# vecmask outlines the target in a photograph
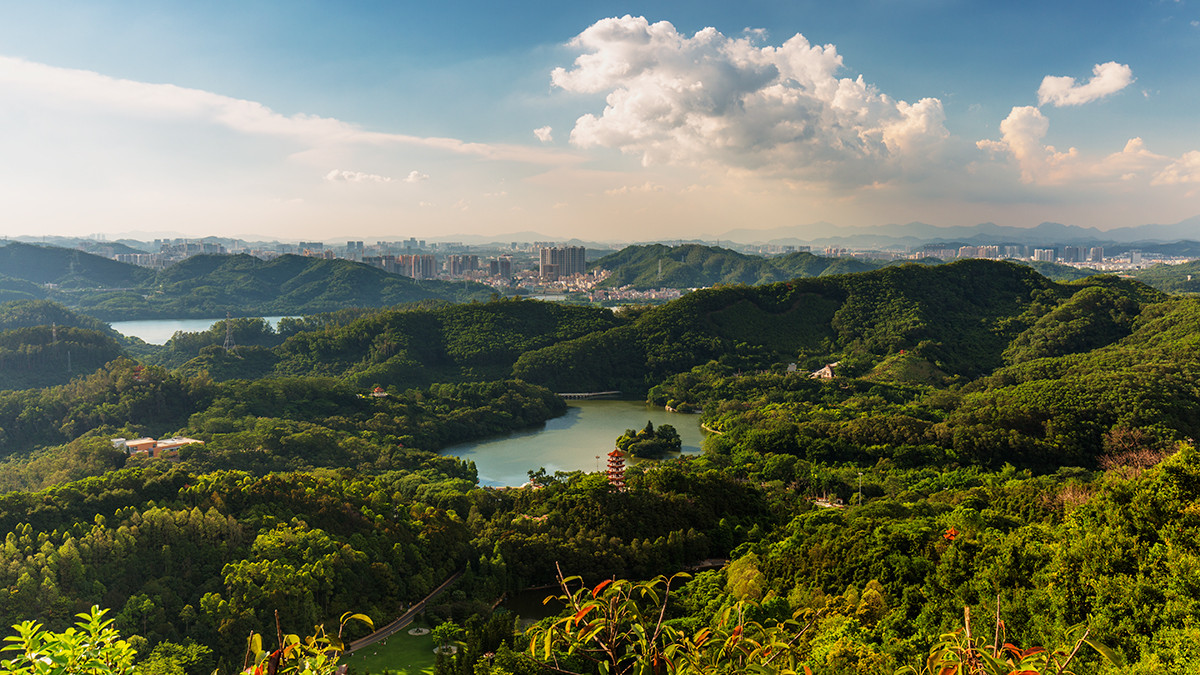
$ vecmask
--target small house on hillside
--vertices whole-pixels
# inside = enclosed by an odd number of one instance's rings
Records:
[[[836,375],[835,369],[840,365],[840,362],[836,362],[826,365],[820,369],[812,372],[809,376],[814,379],[833,379]]]

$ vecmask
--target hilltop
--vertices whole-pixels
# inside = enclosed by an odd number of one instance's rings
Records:
[[[596,260],[589,267],[610,270],[610,276],[600,286],[611,288],[629,286],[641,290],[657,288],[699,288],[725,284],[748,284],[753,285],[783,281],[794,278],[858,272],[877,269],[885,264],[846,258],[831,258],[816,256],[806,252],[796,252],[772,258],[746,254],[713,246],[689,244],[673,247],[660,244],[630,246]]]
[[[254,316],[327,312],[353,306],[376,307],[435,299],[458,301],[487,298],[494,292],[487,286],[436,281],[418,281],[356,262],[285,255],[268,261],[245,255],[197,255],[159,272],[75,250],[13,242],[0,248],[0,298],[49,299],[104,320],[151,318],[215,317],[223,315]]]
[[[951,375],[974,378],[1001,366],[1009,344],[1053,308],[1089,286],[1099,286],[1114,294],[1134,298],[1138,306],[1166,297],[1142,284],[1108,277],[1092,277],[1070,283],[1055,283],[1023,265],[983,260],[966,260],[939,266],[905,264],[862,273],[820,277],[759,286],[727,287],[698,291],[641,315],[629,324],[523,355],[513,371],[516,376],[560,390],[603,390],[642,391],[665,376],[717,358],[730,361],[795,360],[805,367],[819,368],[822,362],[843,361],[849,369],[866,368],[884,357],[906,349]]]

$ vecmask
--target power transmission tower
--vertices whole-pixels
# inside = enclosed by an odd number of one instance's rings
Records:
[[[236,347],[233,336],[231,316],[229,312],[227,312],[226,327],[226,333],[223,347],[226,352],[232,352]]]

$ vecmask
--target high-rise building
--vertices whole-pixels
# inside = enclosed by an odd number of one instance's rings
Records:
[[[578,246],[567,246],[565,247],[544,247],[540,249],[539,266],[539,277],[553,279],[578,275],[586,273],[585,248]]]
[[[1090,262],[1104,262],[1104,251],[1103,247],[1092,247],[1089,249],[1088,260]]]
[[[1027,246],[1021,245],[1004,245],[1004,258],[1016,259],[1025,258],[1027,255]]]
[[[1072,263],[1083,262],[1084,254],[1084,249],[1079,246],[1064,246],[1061,257],[1062,262]]]
[[[489,265],[489,275],[495,277],[502,277],[506,278],[512,276],[512,257],[505,255],[488,261]]]
[[[460,276],[479,268],[478,260],[478,256],[473,254],[451,254],[446,257],[444,267],[444,271],[453,276]]]
[[[1033,258],[1035,261],[1054,262],[1056,258],[1056,250],[1052,248],[1046,249],[1042,248],[1038,248],[1033,250]]]

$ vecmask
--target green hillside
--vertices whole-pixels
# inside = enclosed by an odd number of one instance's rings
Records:
[[[1103,332],[1072,324],[1073,337],[1060,335],[1071,312],[1069,308],[1050,318],[1013,351],[1011,359],[1042,350],[1057,353],[1082,350],[1125,335],[1138,308],[1163,296],[1139,284],[1098,277],[1068,284],[1054,283],[1025,266],[982,260],[966,260],[943,266],[901,265],[858,274],[830,276],[752,287],[717,288],[695,292],[667,305],[646,312],[631,324],[522,355],[513,374],[556,390],[604,390],[643,391],[666,376],[718,358],[734,363],[740,358],[756,367],[772,361],[798,361],[806,368],[841,359],[849,372],[863,372],[886,356],[906,349],[950,375],[977,377],[1001,366],[1011,342],[1065,300],[1086,288],[1098,287],[1116,314],[1103,323]],[[1037,335],[1057,335],[1055,345]]]
[[[1096,270],[1084,268],[1079,268],[1068,265],[1045,261],[1020,260],[1015,262],[1031,267],[1040,274],[1056,281],[1072,281],[1099,274]]]
[[[16,389],[64,384],[73,378],[88,374],[122,354],[126,345],[131,343],[117,334],[104,322],[72,311],[47,300],[19,300],[0,304],[0,389]]]
[[[1173,293],[1200,293],[1200,260],[1176,265],[1157,265],[1147,269],[1134,272],[1132,276],[1142,282],[1166,292]]]
[[[52,284],[59,286],[63,291],[75,291],[98,288],[122,288],[138,286],[153,280],[154,272],[137,266],[119,262],[74,249],[11,242],[0,248],[0,275],[41,285]]]
[[[0,248],[0,298],[7,294],[13,299],[44,297],[108,321],[146,318],[217,317],[227,313],[244,316],[330,312],[349,307],[378,307],[434,299],[462,301],[491,297],[493,290],[483,285],[414,280],[348,260],[332,260],[286,255],[266,262],[249,255],[219,256],[197,255],[159,272],[74,250],[13,242]]]
[[[725,284],[746,284],[753,285],[783,281],[794,278],[858,272],[880,268],[882,264],[847,258],[823,258],[803,251],[773,258],[744,254],[718,247],[690,244],[674,247],[655,244],[631,246],[596,260],[590,267],[609,270],[612,274],[601,286],[611,288],[629,286],[639,289],[664,288],[697,288]]]
[[[7,302],[21,300],[40,299],[46,297],[46,291],[42,286],[28,281],[0,275],[0,302]]]
[[[175,363],[183,356],[195,356],[182,367],[187,374],[205,371],[219,380],[230,377],[319,375],[344,378],[358,387],[382,386],[404,388],[441,382],[500,379],[509,376],[516,359],[526,352],[608,329],[623,322],[606,309],[535,301],[505,300],[492,302],[409,308],[372,312],[343,324],[333,323],[324,327],[296,332],[285,339],[255,319],[234,319],[235,337],[240,346],[233,356],[218,347],[224,336],[223,321],[206,333],[178,336],[165,346]]]

